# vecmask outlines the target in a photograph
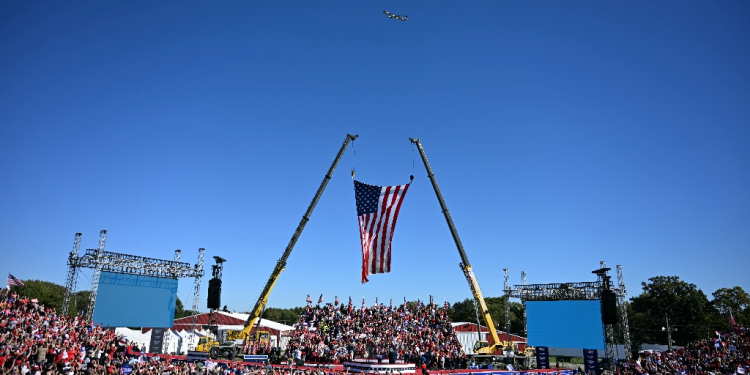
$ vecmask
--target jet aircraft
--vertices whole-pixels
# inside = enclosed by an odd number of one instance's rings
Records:
[[[384,11],[382,12],[390,18],[395,19],[402,21],[407,21],[407,19],[408,15],[398,15],[391,13],[387,11]]]

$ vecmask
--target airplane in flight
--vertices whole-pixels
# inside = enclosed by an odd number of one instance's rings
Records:
[[[384,11],[382,12],[390,18],[395,19],[402,21],[407,21],[407,19],[408,15],[398,15],[391,13],[387,11]]]

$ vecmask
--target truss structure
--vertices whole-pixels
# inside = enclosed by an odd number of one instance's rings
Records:
[[[546,301],[569,300],[596,300],[600,299],[603,284],[600,280],[593,282],[580,282],[558,283],[515,285],[509,290],[510,298],[518,298],[524,301]]]
[[[618,302],[620,313],[621,322],[623,334],[623,340],[626,350],[626,359],[630,360],[630,346],[631,344],[629,332],[629,325],[628,321],[626,301],[627,301],[627,293],[624,281],[622,268],[621,264],[616,266],[617,271],[618,289],[619,290],[618,297]]]
[[[62,316],[68,315],[68,310],[69,308],[71,291],[74,290],[77,284],[77,280],[78,274],[75,267],[69,267],[66,279],[66,290],[62,307]],[[81,241],[82,233],[76,233],[74,239],[74,243],[72,251],[69,255],[69,259],[73,258],[78,256],[80,249],[80,245]]]
[[[504,290],[506,295],[505,302],[505,332],[509,335],[511,331],[510,302],[510,298],[509,293],[510,289],[510,285],[508,268],[503,269],[504,273]]]
[[[605,356],[609,359],[609,370],[614,373],[615,367],[614,358],[615,360],[614,349],[614,329],[613,325],[603,323],[605,352]],[[604,272],[598,273],[597,276],[599,281],[603,286],[602,290],[612,289],[611,284],[610,277],[605,274],[607,269],[605,261],[600,261],[600,270],[604,270]],[[615,292],[617,294],[616,289]]]
[[[622,273],[622,267],[617,264],[617,286],[612,282],[609,276],[606,276],[606,270],[598,274],[598,280],[593,282],[576,282],[562,283],[526,284],[526,272],[522,270],[522,285],[515,285],[511,288],[508,284],[507,277],[508,272],[505,268],[505,283],[504,288],[507,298],[519,298],[525,306],[527,301],[588,300],[600,300],[603,290],[611,290],[616,293],[623,333],[623,341],[625,345],[628,359],[630,355],[629,350],[630,344],[629,329],[626,304],[627,293]],[[610,367],[614,369],[614,325],[603,325],[605,352],[606,357],[610,359]],[[606,268],[606,262],[600,261],[600,270]],[[526,319],[524,307],[524,324]],[[526,332],[526,326],[523,331]]]
[[[188,348],[192,348],[194,350],[196,343],[194,342],[195,336],[195,329],[198,312],[199,304],[199,299],[201,284],[201,277],[196,276],[194,281],[193,298],[192,312],[191,323],[191,332],[190,339],[188,344]],[[203,265],[205,249],[203,248],[199,248],[198,262],[196,263],[196,267],[195,272],[198,273],[202,276],[203,274]]]
[[[200,279],[203,275],[203,259],[204,249],[199,249],[198,263],[193,266],[188,263],[180,261],[181,250],[176,250],[174,260],[165,260],[125,254],[105,251],[107,231],[103,229],[100,233],[97,249],[87,249],[84,255],[79,256],[82,233],[76,233],[73,248],[68,257],[68,271],[66,281],[66,290],[62,310],[64,315],[68,314],[68,308],[71,295],[75,289],[80,268],[90,268],[94,270],[91,280],[91,292],[88,307],[86,311],[86,319],[91,320],[94,310],[101,271],[115,273],[173,279],[182,278],[195,278],[196,287],[193,298],[193,309],[197,310],[200,286]]]
[[[527,325],[526,302],[527,301],[522,301],[523,309],[523,335],[528,338]],[[527,285],[527,275],[526,271],[521,270],[521,275],[522,285]],[[509,303],[509,299],[508,297],[508,301]]]

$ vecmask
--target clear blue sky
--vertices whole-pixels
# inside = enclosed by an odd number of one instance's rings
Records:
[[[174,249],[183,249],[183,258],[194,263],[199,246],[226,258],[223,303],[237,311],[250,309],[347,133],[360,134],[355,144],[357,177],[363,182],[382,185],[406,183],[412,171],[412,149],[406,137],[421,137],[485,295],[498,296],[502,291],[502,268],[510,268],[513,283],[520,283],[520,270],[527,270],[530,283],[591,280],[600,260],[623,265],[631,296],[640,292],[640,282],[657,275],[677,275],[709,293],[721,287],[750,287],[746,266],[750,255],[750,2],[641,1],[309,2],[76,1],[72,2],[6,1],[0,3],[0,263],[0,273],[64,283],[67,257],[75,232],[84,232],[83,248],[95,248],[99,229],[110,230],[106,250],[171,259]],[[417,159],[414,182],[403,205],[393,244],[393,272],[360,285],[360,254],[353,186],[349,173],[354,160],[350,149],[333,177],[271,297],[270,306],[302,306],[306,295],[387,301],[422,298],[461,300],[471,295],[457,264],[460,260],[423,167]],[[192,280],[180,281],[182,301],[191,299]],[[382,10],[409,15],[407,23],[386,18]],[[205,311],[206,279],[200,308]],[[79,285],[86,288],[89,269]]]

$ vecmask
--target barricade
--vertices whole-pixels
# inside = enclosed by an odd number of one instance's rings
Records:
[[[356,373],[371,373],[375,372],[384,373],[388,371],[392,373],[400,373],[404,374],[415,373],[415,364],[411,363],[406,364],[402,363],[400,364],[374,363],[352,362],[344,362],[344,368],[349,370],[349,372]]]
[[[243,362],[246,363],[264,364],[268,364],[268,356],[266,355],[244,355],[243,358]]]
[[[204,361],[208,359],[208,354],[207,352],[193,351],[188,351],[187,356],[187,360],[190,361]]]

